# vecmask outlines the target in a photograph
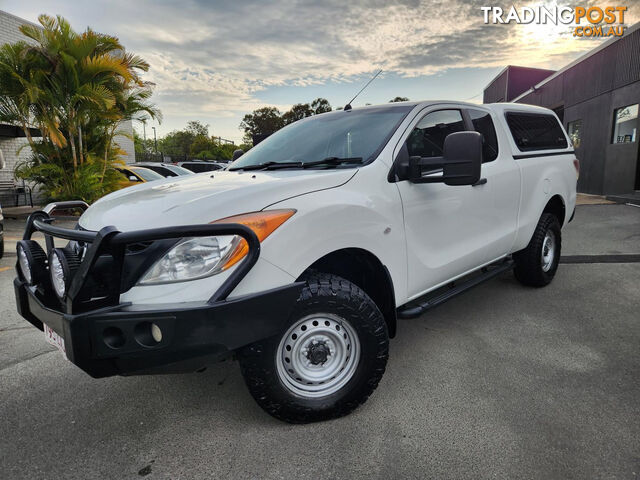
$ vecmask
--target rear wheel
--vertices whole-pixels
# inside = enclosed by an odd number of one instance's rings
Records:
[[[376,305],[359,287],[340,277],[326,274],[314,274],[308,278],[288,323],[280,335],[251,345],[242,350],[239,355],[242,372],[250,392],[259,405],[268,413],[277,418],[292,423],[304,423],[329,419],[346,415],[365,401],[375,389],[384,372],[388,356],[388,334],[385,320]]]
[[[541,217],[530,241],[527,247],[513,255],[515,263],[514,274],[521,283],[528,286],[539,287],[545,286],[551,282],[557,270],[561,252],[561,231],[560,224],[556,216],[545,212]]]

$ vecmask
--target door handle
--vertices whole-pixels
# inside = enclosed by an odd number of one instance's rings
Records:
[[[476,186],[483,185],[487,183],[487,179],[485,178],[480,178],[476,183],[472,184],[472,186]]]

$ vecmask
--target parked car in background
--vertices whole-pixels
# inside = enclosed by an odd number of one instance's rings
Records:
[[[156,172],[147,168],[135,166],[128,165],[124,167],[117,167],[117,170],[121,172],[125,176],[128,183],[125,184],[125,187],[136,185],[140,183],[148,182],[164,178],[163,176]]]
[[[165,177],[172,177],[184,175],[191,175],[195,172],[180,166],[171,164],[154,162],[141,162],[136,164],[136,166],[144,167],[153,171]]]
[[[213,162],[207,161],[192,160],[188,161],[177,162],[175,165],[185,168],[195,173],[198,173],[225,169],[227,165],[223,163]]]

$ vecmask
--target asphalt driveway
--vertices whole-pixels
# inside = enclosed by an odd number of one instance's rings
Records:
[[[640,474],[640,262],[640,208],[622,205],[579,206],[576,218],[564,232],[563,252],[579,262],[561,265],[554,283],[543,289],[523,288],[507,273],[413,320],[400,321],[397,338],[392,341],[388,369],[378,389],[365,405],[346,418],[312,425],[294,426],[281,423],[264,414],[248,395],[236,363],[225,361],[200,374],[91,379],[45,344],[42,333],[24,322],[15,311],[12,288],[14,253],[0,261],[0,476],[4,479],[24,478],[43,479],[141,478],[161,479],[228,478],[452,478],[580,478],[637,478]],[[8,237],[19,235],[20,224],[7,222]],[[607,261],[614,254],[618,263],[590,263]]]

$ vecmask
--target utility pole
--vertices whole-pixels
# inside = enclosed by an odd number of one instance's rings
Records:
[[[146,121],[142,120],[143,126],[143,149],[145,152],[146,154]]]
[[[156,131],[156,127],[154,126],[152,126],[152,128],[154,132],[154,148],[156,155],[157,153],[157,142]]]

